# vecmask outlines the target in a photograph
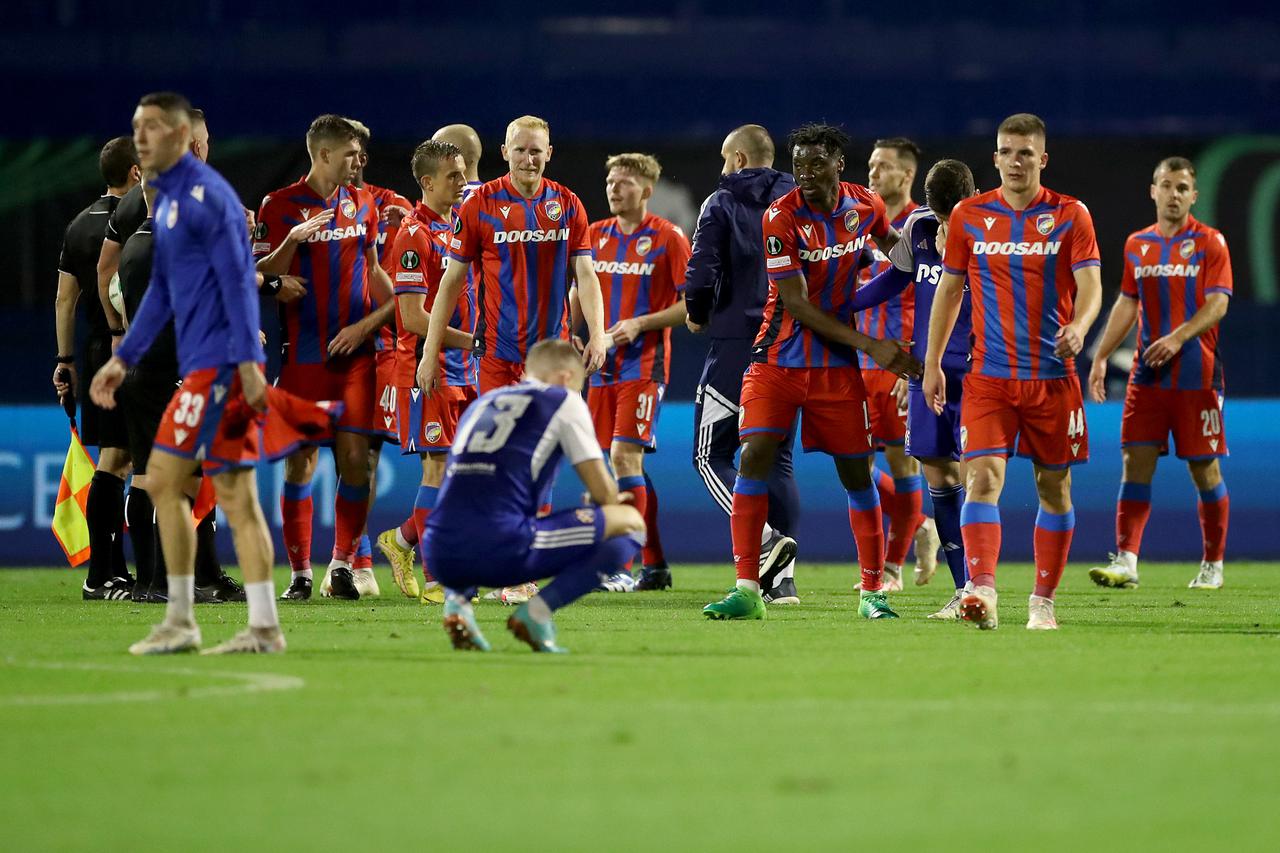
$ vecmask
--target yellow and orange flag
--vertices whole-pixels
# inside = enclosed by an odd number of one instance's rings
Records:
[[[52,531],[64,551],[71,566],[79,566],[89,558],[90,548],[86,509],[88,493],[95,471],[95,463],[82,444],[76,428],[72,425],[70,442],[53,514]]]

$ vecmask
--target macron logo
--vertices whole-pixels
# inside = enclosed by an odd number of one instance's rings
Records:
[[[767,214],[769,221],[773,221],[780,213],[779,209],[775,207],[770,207]]]
[[[191,189],[190,195],[199,202],[203,203],[204,197],[204,189],[203,185],[196,185]]]
[[[997,220],[993,217],[985,217],[984,222],[986,230],[990,230]]]
[[[508,217],[511,206],[500,206],[500,211],[504,219]]]

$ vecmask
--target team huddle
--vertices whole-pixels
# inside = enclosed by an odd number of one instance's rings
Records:
[[[478,179],[481,142],[471,127],[449,124],[416,148],[410,164],[417,200],[364,182],[371,133],[361,122],[331,114],[316,118],[305,137],[312,167],[300,181],[268,194],[255,215],[199,154],[198,115],[178,94],[146,95],[134,113],[134,167],[104,148],[102,168],[115,197],[140,177],[146,206],[147,268],[94,289],[110,344],[99,344],[86,413],[131,424],[114,443],[102,429],[102,493],[134,471],[128,501],[154,507],[148,578],[133,579],[108,547],[84,586],[84,597],[165,601],[166,616],[131,652],[152,655],[200,648],[193,604],[203,595],[248,601],[249,628],[204,653],[282,652],[270,537],[253,474],[258,459],[284,459],[283,536],[292,577],[280,601],[312,598],[312,485],[320,447],[330,447],[338,474],[331,559],[320,585],[321,596],[352,599],[379,595],[372,547],[386,555],[399,591],[441,609],[454,648],[488,650],[471,604],[482,592],[515,606],[507,628],[536,652],[560,652],[552,614],[593,590],[642,593],[672,586],[657,523],[657,492],[645,469],[670,372],[671,328],[683,324],[710,340],[695,407],[695,469],[729,517],[736,585],[702,612],[710,619],[763,619],[767,606],[798,604],[792,443],[830,455],[845,491],[858,564],[860,616],[895,619],[888,595],[903,588],[905,560],[915,544],[915,584],[930,582],[941,550],[954,584],[950,599],[928,618],[998,627],[999,499],[1011,454],[1032,460],[1040,506],[1034,529],[1035,581],[1026,627],[1057,629],[1054,599],[1072,541],[1071,466],[1088,461],[1088,432],[1075,362],[1101,307],[1101,269],[1090,211],[1078,200],[1043,187],[1046,129],[1033,114],[1011,115],[997,130],[998,188],[979,194],[968,165],[939,160],[924,177],[924,207],[910,199],[921,151],[903,137],[876,141],[870,161],[871,187],[841,181],[849,139],[831,125],[803,125],[787,139],[795,177],[773,170],[774,145],[763,127],[745,124],[726,137],[721,188],[705,202],[693,237],[647,209],[662,168],[649,154],[617,154],[604,164],[610,217],[593,222],[575,192],[543,176],[552,152],[548,122],[526,115],[509,123],[501,150],[510,172],[485,184]],[[1222,235],[1191,217],[1196,170],[1176,156],[1157,164],[1151,190],[1158,221],[1128,239],[1121,290],[1093,358],[1089,394],[1105,400],[1106,362],[1137,324],[1139,337],[1123,417],[1124,476],[1117,508],[1117,554],[1089,574],[1102,586],[1133,587],[1156,461],[1172,437],[1199,490],[1205,555],[1193,588],[1221,587],[1228,503],[1217,458],[1226,455],[1216,331],[1231,292],[1230,262]],[[370,538],[366,526],[384,444],[421,458],[421,483],[401,525]],[[230,524],[245,583],[242,591],[210,558],[211,515],[191,510],[203,474]],[[274,387],[265,380],[260,294],[277,303],[283,362]],[[581,505],[555,511],[550,496],[563,458],[587,488]],[[73,363],[60,312],[58,394],[76,391],[63,366]],[[64,260],[60,285],[74,295],[74,265]],[[926,482],[934,517],[922,511]],[[889,474],[872,464],[883,450]]]

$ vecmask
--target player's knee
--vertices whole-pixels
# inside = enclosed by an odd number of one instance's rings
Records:
[[[611,461],[617,477],[641,476],[643,472],[643,446],[621,442],[614,442],[610,452]]]
[[[776,453],[777,442],[760,435],[749,437],[742,445],[742,452],[739,471],[747,479],[763,480],[767,477],[773,464]]]
[[[862,458],[837,458],[836,463],[836,468],[843,487],[847,490],[860,491],[870,488],[872,484],[870,472],[870,460]]]
[[[128,475],[132,465],[131,459],[127,451],[120,448],[103,448],[100,452],[96,470],[124,479]]]
[[[1222,480],[1221,469],[1217,459],[1208,460],[1193,460],[1188,462],[1189,473],[1197,489],[1203,491],[1215,488]]]
[[[310,481],[314,474],[317,462],[317,449],[313,447],[308,447],[289,455],[285,460],[285,481],[296,484],[304,484]]]
[[[981,463],[980,459],[970,463],[967,474],[967,485],[966,490],[970,499],[982,502],[989,502],[998,497],[1003,485],[1003,472],[996,469],[992,466]]]

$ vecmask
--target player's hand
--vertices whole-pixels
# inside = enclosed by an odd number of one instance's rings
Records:
[[[705,332],[706,328],[706,324],[700,324],[688,317],[686,317],[685,325],[690,332],[694,334],[701,334]]]
[[[305,295],[307,279],[301,277],[289,275],[281,275],[279,288],[274,295],[275,300],[280,303],[285,304],[293,302]]]
[[[404,218],[409,215],[410,211],[398,205],[390,205],[382,209],[381,216],[382,221],[386,223],[388,227],[394,229],[399,228]]]
[[[575,334],[576,335],[571,335],[570,341],[580,356],[585,352],[586,345],[580,336]]]
[[[331,341],[328,348],[328,355],[333,356],[344,356],[355,352],[369,337],[369,332],[360,321],[342,328]]]
[[[439,366],[438,359],[428,359],[424,356],[417,366],[415,377],[418,386],[427,398],[432,397],[438,381]]]
[[[56,395],[60,398],[75,394],[76,388],[78,383],[76,369],[74,364],[57,364],[55,368],[52,380]]]
[[[1094,358],[1088,378],[1088,387],[1091,399],[1099,403],[1106,401],[1106,383],[1107,367],[1106,360]]]
[[[644,332],[637,318],[627,318],[621,320],[605,332],[612,337],[614,346],[623,346],[628,345],[638,338]]]
[[[1055,353],[1059,358],[1070,359],[1075,357],[1082,351],[1084,343],[1083,335],[1072,323],[1062,327],[1055,336]]]
[[[905,378],[898,377],[895,382],[891,390],[891,394],[895,400],[899,412],[906,412],[908,407],[908,384]]]
[[[243,396],[247,404],[257,412],[264,412],[267,408],[266,385],[265,378],[259,365],[253,362],[243,362],[238,365],[238,370],[241,383]]]
[[[936,414],[941,415],[946,402],[946,380],[940,365],[936,366],[925,366],[922,382],[922,388],[925,401]]]
[[[252,236],[256,227],[256,216],[254,211],[246,207],[244,210],[248,233]]]
[[[264,347],[264,349],[267,344],[267,337],[264,330],[260,330],[259,335],[260,345]]]
[[[635,494],[628,490],[619,490],[617,493],[617,504],[634,504]]]
[[[1166,364],[1180,352],[1184,342],[1175,331],[1156,340],[1143,351],[1142,359],[1149,367],[1158,368]]]
[[[864,351],[881,367],[900,376],[920,376],[922,372],[922,364],[903,347],[902,342],[884,339],[871,339]]]
[[[294,244],[301,244],[306,242],[314,235],[322,230],[333,219],[335,214],[333,210],[327,208],[322,210],[303,222],[296,225],[290,230],[287,239]]]
[[[608,334],[603,332],[593,336],[588,340],[583,353],[583,360],[586,371],[590,374],[599,370],[603,365],[606,359],[611,338]]]
[[[90,395],[93,402],[101,408],[111,410],[116,407],[115,393],[125,378],[127,368],[124,362],[118,358],[113,356],[97,373],[91,382]]]

